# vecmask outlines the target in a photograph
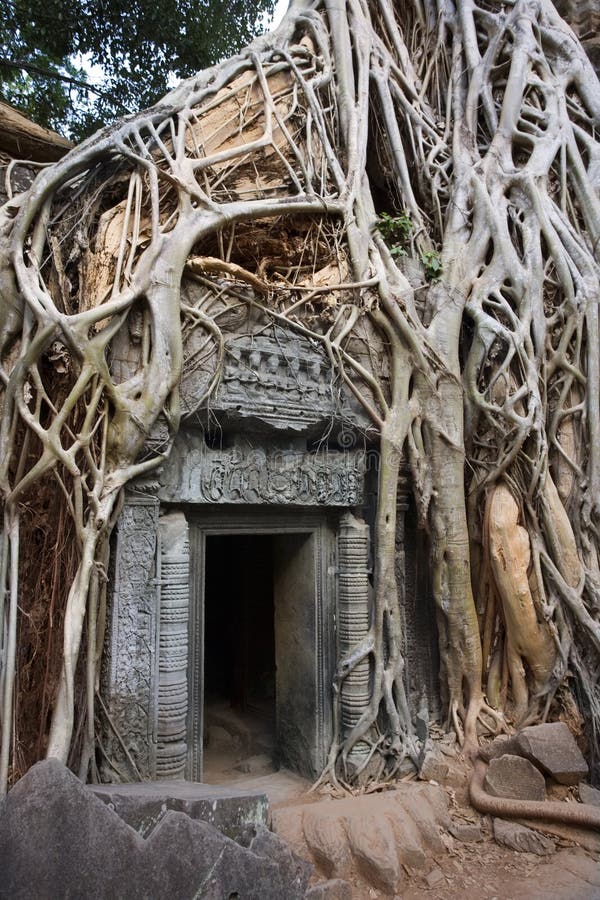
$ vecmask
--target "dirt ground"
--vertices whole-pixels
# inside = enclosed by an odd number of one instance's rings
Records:
[[[427,876],[410,880],[401,894],[403,900],[416,900],[427,897],[442,900],[461,897],[465,900],[557,900],[589,900],[600,897],[600,856],[573,845],[560,849],[550,858],[542,858],[533,854],[516,852],[499,846],[491,838],[476,844],[463,844],[446,856],[434,860],[434,866]],[[354,899],[384,897],[385,895],[363,884],[354,884]]]
[[[600,897],[600,862],[594,856],[579,848],[558,851],[550,860],[501,848],[492,842],[465,847],[458,853],[434,861],[434,866],[428,877],[412,875],[394,900],[421,900],[426,897],[435,900],[448,900],[459,897],[465,900],[595,900]],[[375,900],[391,896],[369,886],[359,879],[351,879],[354,900]]]

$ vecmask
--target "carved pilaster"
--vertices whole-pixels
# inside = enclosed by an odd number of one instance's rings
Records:
[[[414,623],[413,608],[415,599],[414,594],[414,569],[415,561],[411,558],[407,568],[406,549],[406,514],[408,509],[410,484],[408,472],[401,470],[398,477],[396,508],[395,554],[394,563],[399,602],[402,643],[402,654],[405,661],[404,672],[405,686],[411,708],[415,706],[409,677],[407,660],[410,652],[409,639],[413,637]]]
[[[368,577],[369,535],[368,525],[348,512],[341,517],[338,538],[338,565],[339,575],[338,598],[338,641],[339,659],[343,657],[366,637],[370,624],[369,581]],[[341,687],[341,714],[343,737],[348,736],[369,704],[371,691],[370,678],[370,662],[367,657],[357,665],[343,681]],[[365,743],[357,743],[349,758],[357,763],[368,751]]]
[[[173,778],[184,778],[187,753],[187,737],[188,683],[187,678],[188,656],[188,625],[190,596],[189,579],[190,558],[187,520],[182,512],[164,514],[159,520],[160,566],[160,619],[156,773],[158,779]]]
[[[410,493],[410,477],[407,468],[401,468],[398,478],[397,489],[397,502],[396,539],[403,545],[405,529],[405,516],[408,509]]]
[[[154,749],[155,652],[157,632],[157,589],[155,575],[156,537],[159,503],[154,497],[127,497],[118,522],[113,560],[113,584],[102,692],[105,711],[102,742],[106,755],[103,767],[106,777],[112,781],[153,778],[155,768]]]

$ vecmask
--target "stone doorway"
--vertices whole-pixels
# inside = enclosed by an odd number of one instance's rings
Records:
[[[301,513],[231,511],[226,518],[208,509],[205,514],[190,514],[191,573],[189,698],[188,717],[188,776],[194,780],[222,782],[230,764],[232,777],[240,776],[234,766],[254,756],[312,778],[322,770],[331,738],[331,686],[334,649],[335,563],[335,530],[325,517]]]
[[[206,537],[206,555],[204,595],[204,666],[203,693],[204,715],[203,738],[203,781],[210,783],[221,783],[241,771],[247,771],[251,760],[259,760],[272,771],[278,767],[276,736],[276,666],[273,567],[276,541],[274,535],[211,535]]]

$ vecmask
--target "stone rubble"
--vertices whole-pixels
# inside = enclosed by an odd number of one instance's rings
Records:
[[[451,824],[444,789],[435,785],[414,782],[385,792],[340,800],[323,800],[307,805],[302,814],[300,831],[297,811],[291,807],[273,810],[273,828],[304,856],[311,858],[326,877],[348,879],[359,876],[376,890],[391,893],[401,891],[406,880],[406,868],[427,873],[432,865],[432,857],[444,855],[446,851],[442,836]]]
[[[280,838],[261,825],[246,827],[242,845],[228,838],[206,822],[193,820],[185,813],[168,810],[145,840],[58,761],[50,759],[33,766],[0,804],[0,900],[55,900],[59,897],[83,897],[87,900],[104,900],[108,897],[126,897],[130,900],[168,900],[220,900],[224,897],[238,896],[249,900],[304,900],[313,866],[295,855]]]
[[[426,781],[434,781],[439,784],[445,781],[449,771],[449,765],[443,758],[442,753],[437,748],[433,748],[425,753],[422,763],[419,770],[419,779]]]
[[[483,840],[483,834],[480,824],[462,823],[457,824],[453,823],[450,829],[451,835],[456,839],[464,843],[479,842]]]
[[[525,826],[498,818],[494,818],[494,835],[496,842],[516,851],[532,853],[541,856],[546,856],[554,853],[555,849],[554,841]]]
[[[520,754],[531,761],[547,775],[563,785],[575,785],[588,775],[588,766],[568,726],[563,722],[555,722],[525,728],[515,736]]]
[[[487,763],[493,759],[501,757],[506,754],[519,755],[519,751],[517,743],[514,736],[504,734],[500,734],[491,741],[482,745],[479,749],[479,754]]]
[[[402,895],[410,872],[420,872],[430,890],[438,887],[442,874],[433,861],[445,854],[453,839],[467,845],[489,839],[491,827],[496,843],[517,851],[549,857],[556,849],[552,839],[516,822],[491,817],[484,834],[485,821],[450,820],[446,793],[438,786],[423,781],[445,781],[449,768],[442,748],[428,741],[419,776],[421,780],[390,791],[332,802],[328,799],[307,804],[300,817],[297,834],[286,836],[286,807],[273,811],[274,832],[255,824],[236,829],[233,841],[194,814],[199,798],[154,815],[155,796],[143,798],[144,828],[129,815],[131,828],[114,813],[119,803],[123,819],[127,819],[124,786],[110,786],[101,802],[56,760],[35,765],[0,805],[0,860],[10,860],[1,867],[0,900],[55,900],[57,884],[63,890],[73,881],[89,900],[102,900],[116,891],[132,900],[152,898],[219,898],[238,895],[246,900],[352,900],[352,880],[363,879],[377,895]],[[485,746],[481,755],[489,761],[484,788],[496,797],[543,801],[546,796],[545,774],[564,786],[579,783],[580,802],[600,805],[600,791],[580,781],[588,767],[564,722],[547,726],[533,726],[512,737],[500,736]],[[323,881],[309,885],[313,866],[302,857],[312,858]],[[264,760],[260,756],[247,762],[260,769]],[[289,849],[288,839],[300,856]]]
[[[540,772],[532,763],[521,757],[508,754],[491,760],[485,779],[484,786],[487,792],[495,797],[528,800],[543,801],[546,797],[546,789],[544,776]]]
[[[600,806],[600,790],[582,782],[579,785],[579,796],[582,803],[594,806]]]

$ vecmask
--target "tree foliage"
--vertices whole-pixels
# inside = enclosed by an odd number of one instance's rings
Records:
[[[278,30],[227,62],[184,83],[159,105],[90,139],[38,178],[27,195],[14,198],[2,211],[2,414],[0,480],[5,505],[0,613],[4,618],[1,778],[5,781],[27,717],[13,705],[25,660],[46,659],[36,648],[22,658],[24,638],[61,628],[62,642],[55,657],[56,686],[37,724],[48,754],[66,759],[75,752],[85,774],[94,746],[94,702],[103,632],[108,541],[123,485],[159,466],[180,426],[182,392],[191,369],[205,372],[204,389],[193,396],[195,408],[208,401],[221,376],[230,317],[249,307],[256,329],[275,321],[323,347],[339,381],[360,401],[376,432],[380,454],[373,611],[368,635],[339,661],[334,695],[353,670],[369,661],[371,700],[349,733],[337,728],[326,776],[358,777],[347,764],[354,746],[365,746],[371,777],[394,778],[404,757],[418,755],[403,679],[401,593],[396,574],[396,497],[402,464],[408,464],[418,517],[429,548],[447,718],[468,752],[477,746],[478,733],[561,715],[586,732],[592,755],[600,733],[600,357],[599,172],[600,85],[579,43],[548,0],[417,0],[399,5],[389,0],[298,0]],[[55,507],[71,526],[68,562],[42,591],[27,590],[19,544],[35,532],[36,516]],[[126,372],[116,364],[119,347],[133,351]],[[161,444],[148,442],[156,423],[161,424]]]
[[[224,4],[214,0],[137,0],[125,3],[120,0],[75,0],[6,0],[0,25],[0,76],[4,98],[39,124],[52,127],[78,139],[120,116],[149,106],[165,93],[170,79],[183,78],[236,52],[251,40],[256,31],[260,17],[272,11],[273,0],[236,0]],[[91,65],[102,68],[102,79],[99,85],[88,74]]]

